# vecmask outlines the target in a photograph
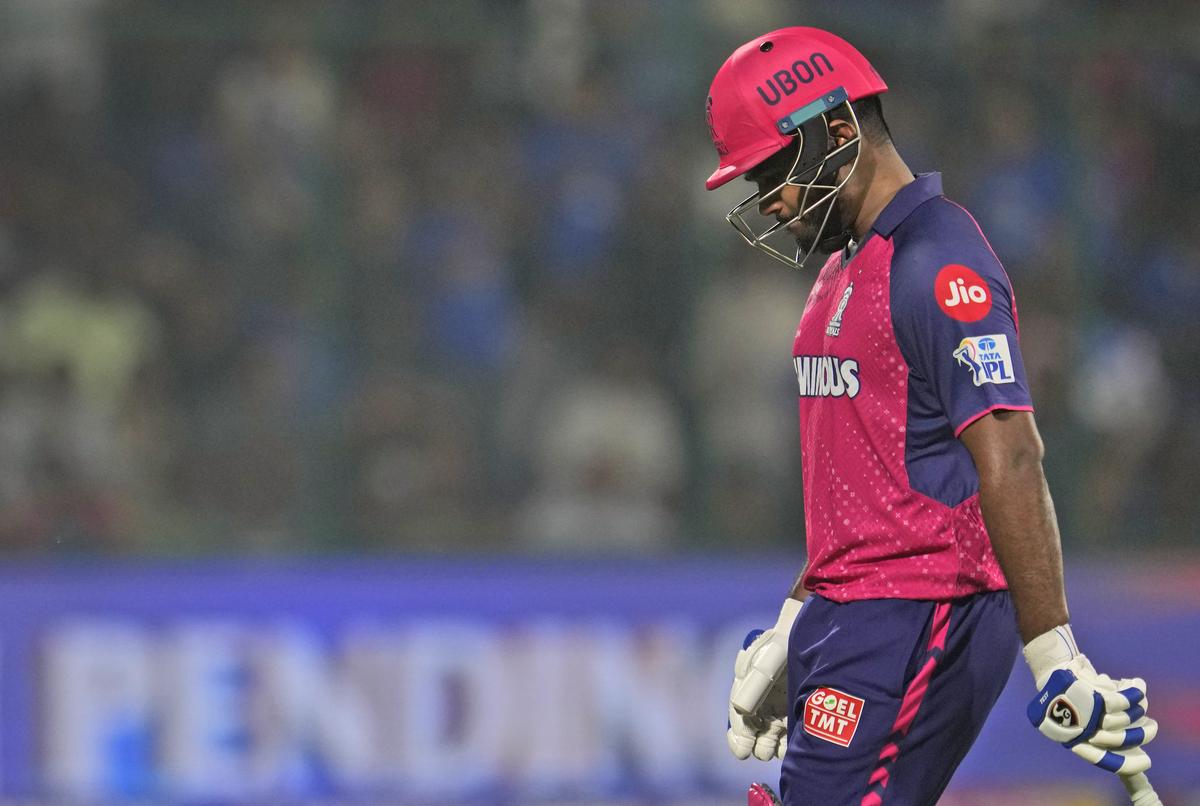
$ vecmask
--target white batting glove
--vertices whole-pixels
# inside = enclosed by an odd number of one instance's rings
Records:
[[[1105,770],[1127,776],[1143,772],[1151,766],[1151,759],[1141,747],[1157,735],[1157,722],[1146,715],[1146,682],[1140,678],[1116,680],[1096,672],[1087,658],[1078,649],[1069,625],[1064,625],[1039,636],[1025,646],[1024,655],[1040,691],[1027,708],[1028,718],[1044,735],[1070,749],[1079,757]]]
[[[764,631],[756,630],[749,633],[735,660],[734,679],[730,694],[727,739],[730,749],[737,758],[746,759],[752,754],[760,760],[782,758],[785,751],[788,706],[786,696],[787,644],[792,626],[802,607],[802,602],[788,597],[784,603],[775,627]]]

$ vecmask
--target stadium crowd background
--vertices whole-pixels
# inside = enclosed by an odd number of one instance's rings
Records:
[[[732,47],[782,21],[826,26],[854,41],[891,84],[883,106],[899,149],[916,170],[943,170],[948,193],[974,211],[1015,283],[1025,353],[1067,552],[1171,550],[1195,542],[1200,441],[1200,161],[1200,5],[1068,1],[795,3],[703,0],[216,3],[122,0],[0,1],[0,451],[0,548],[9,553],[215,554],[324,552],[769,550],[803,545],[790,342],[812,275],[791,273],[744,246],[722,217],[743,190],[705,194],[702,183],[715,163],[702,116],[708,81]]]

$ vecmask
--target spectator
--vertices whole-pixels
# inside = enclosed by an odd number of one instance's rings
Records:
[[[617,341],[602,348],[595,369],[564,388],[549,407],[544,427],[534,447],[536,483],[518,524],[518,533],[533,546],[560,551],[660,551],[674,545],[679,537],[680,498],[684,481],[684,442],[679,411],[664,389],[656,383],[648,357],[636,342]]]
[[[290,551],[333,544],[436,551],[463,546],[659,550],[710,544],[798,545],[793,385],[786,354],[811,277],[736,258],[736,235],[706,226],[738,200],[700,191],[712,148],[696,118],[711,70],[704,39],[742,40],[790,14],[779,3],[636,3],[614,8],[599,2],[496,4],[467,0],[463,24],[447,31],[433,4],[363,4],[336,26],[317,6],[240,8],[235,22],[205,30],[191,4],[21,0],[0,5],[0,28],[13,36],[0,58],[0,286],[0,540],[23,550]],[[1145,38],[1122,37],[1133,12],[1113,2],[1061,9],[1037,0],[1001,8],[985,3],[808,9],[812,23],[837,29],[850,13],[886,78],[922,90],[883,98],[903,151],[921,167],[979,179],[972,203],[1015,283],[1027,366],[1046,440],[1072,446],[1054,472],[1067,540],[1109,543],[1139,527],[1148,545],[1188,540],[1199,512],[1189,485],[1200,435],[1200,364],[1193,349],[1200,292],[1200,238],[1189,217],[1200,186],[1200,162],[1185,160],[1200,128],[1193,99],[1200,72],[1175,32],[1196,27],[1196,9],[1137,17]],[[945,62],[973,65],[945,94]],[[903,24],[933,36],[895,36]]]

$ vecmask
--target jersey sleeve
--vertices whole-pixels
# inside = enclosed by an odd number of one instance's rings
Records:
[[[938,200],[938,208],[918,231],[906,239],[897,232],[891,282],[891,315],[898,344],[916,382],[923,385],[943,410],[956,437],[973,422],[994,409],[1033,411],[1020,348],[1016,305],[1008,276],[970,215],[949,201]]]

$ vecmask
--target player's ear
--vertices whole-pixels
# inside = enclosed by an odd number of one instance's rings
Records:
[[[841,146],[853,139],[857,133],[854,122],[844,117],[834,117],[828,122],[829,133],[831,138],[836,146]]]

